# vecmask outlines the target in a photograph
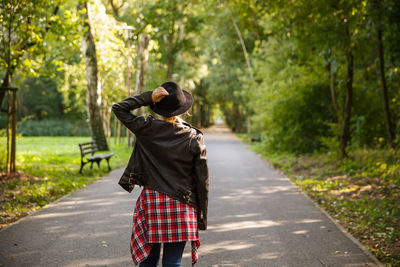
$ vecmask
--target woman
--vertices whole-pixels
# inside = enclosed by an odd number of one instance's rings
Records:
[[[113,105],[112,109],[119,120],[131,131],[136,135],[136,143],[128,164],[119,182],[124,189],[130,193],[135,185],[143,186],[143,190],[136,203],[134,214],[131,241],[131,251],[133,262],[141,267],[148,266],[156,266],[159,260],[161,243],[163,243],[163,266],[181,266],[181,260],[186,241],[191,241],[192,247],[192,265],[197,262],[197,250],[200,245],[198,230],[206,230],[207,224],[208,189],[209,178],[205,143],[202,132],[183,121],[179,116],[188,110],[193,102],[193,97],[174,82],[166,82],[155,90],[146,92],[126,99]],[[162,116],[163,120],[157,119],[150,115],[146,118],[134,115],[129,111],[148,105],[154,112]]]

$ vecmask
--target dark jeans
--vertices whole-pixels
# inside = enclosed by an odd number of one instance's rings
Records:
[[[186,242],[177,242],[175,243],[163,243],[163,250],[162,267],[180,267],[181,265],[182,256]],[[161,243],[155,243],[152,248],[148,257],[148,258],[139,264],[139,267],[156,267],[158,263],[160,256],[161,247]]]

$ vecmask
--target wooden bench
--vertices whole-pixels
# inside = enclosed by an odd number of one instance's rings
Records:
[[[82,170],[85,164],[90,163],[88,162],[92,163],[90,168],[92,169],[94,161],[95,161],[100,169],[100,162],[103,158],[107,160],[108,167],[110,171],[111,169],[109,164],[109,160],[114,154],[115,153],[101,154],[94,155],[94,153],[98,151],[98,148],[94,140],[90,142],[80,143],[79,145],[81,153],[81,165],[79,173],[82,174]],[[86,156],[87,154],[91,154],[93,156]]]

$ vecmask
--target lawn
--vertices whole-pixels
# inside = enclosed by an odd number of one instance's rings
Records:
[[[24,216],[67,194],[85,186],[108,173],[107,161],[103,160],[100,165],[100,170],[95,163],[92,170],[89,164],[85,165],[83,171],[83,175],[79,174],[80,162],[80,152],[78,144],[84,142],[90,141],[91,137],[17,137],[17,161],[16,163],[17,171],[16,175],[6,178],[4,174],[5,138],[1,136],[0,141],[1,170],[0,177],[0,229]],[[109,144],[110,148],[114,155],[110,160],[110,167],[114,169],[125,166],[131,153],[131,149],[127,149],[126,139],[122,139],[122,144],[114,144],[114,139],[112,138]]]
[[[241,139],[249,144],[249,148],[258,153],[276,168],[281,170],[316,202],[343,226],[365,246],[381,261],[387,266],[400,266],[400,152],[392,149],[360,149],[349,153],[349,158],[340,160],[332,153],[319,153],[312,155],[294,155],[267,151],[260,142],[251,143],[248,135],[238,135]]]

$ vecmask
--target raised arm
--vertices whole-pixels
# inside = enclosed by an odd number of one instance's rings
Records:
[[[130,111],[140,108],[142,106],[146,106],[151,104],[154,102],[158,102],[164,97],[169,94],[164,88],[160,87],[153,91],[149,91],[130,97],[129,97],[124,100],[114,104],[112,107],[112,109],[117,118],[130,130],[134,133],[137,134],[148,125],[149,122],[143,117],[134,115]]]

